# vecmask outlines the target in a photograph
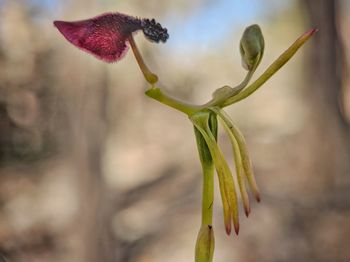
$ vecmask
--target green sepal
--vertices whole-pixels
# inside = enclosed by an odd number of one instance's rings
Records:
[[[211,165],[212,163],[212,157],[209,149],[205,140],[202,135],[195,126],[194,129],[197,145],[198,150],[201,163],[205,165]],[[212,113],[211,113],[208,120],[209,128],[211,132],[215,138],[215,140],[217,140],[218,126],[216,114]]]

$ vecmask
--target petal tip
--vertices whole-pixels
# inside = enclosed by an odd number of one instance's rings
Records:
[[[319,31],[320,30],[316,28],[312,28],[314,29],[311,29],[305,33],[305,35],[310,36],[311,36]]]
[[[234,225],[234,229],[237,236],[239,234],[239,230],[240,228],[239,223],[237,223]]]
[[[231,233],[231,224],[226,224],[225,226],[226,234],[229,236]]]
[[[249,217],[251,211],[250,207],[246,207],[245,209],[245,213],[246,217]]]
[[[257,193],[255,197],[258,203],[262,202],[261,201],[261,198],[259,193]]]

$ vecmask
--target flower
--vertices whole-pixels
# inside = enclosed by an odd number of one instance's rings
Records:
[[[166,42],[169,36],[166,28],[163,27],[153,19],[142,19],[119,13],[106,13],[90,19],[72,22],[60,21],[54,21],[54,24],[67,40],[77,47],[85,51],[106,62],[115,62],[121,60],[127,52],[128,48],[126,42],[130,42],[133,33],[142,30],[146,38],[151,41],[157,43],[162,42]]]

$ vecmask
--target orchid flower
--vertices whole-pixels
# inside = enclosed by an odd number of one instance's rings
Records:
[[[106,13],[93,18],[74,22],[54,21],[54,24],[67,40],[77,47],[93,55],[99,59],[109,63],[118,61],[122,59],[128,50],[127,42],[131,45],[137,60],[147,81],[151,83],[157,82],[158,77],[150,71],[144,62],[137,48],[133,38],[133,34],[141,30],[143,31],[144,35],[149,41],[157,43],[161,42],[165,43],[169,36],[166,28],[162,28],[162,26],[153,19],[142,19],[119,13]]]
[[[55,21],[54,24],[67,40],[77,47],[106,62],[115,62],[121,60],[126,53],[130,45],[141,70],[150,87],[145,94],[150,97],[187,115],[193,124],[203,175],[202,216],[202,224],[197,239],[195,258],[195,262],[207,262],[212,261],[215,243],[212,223],[214,195],[214,168],[218,176],[219,186],[223,209],[223,217],[226,233],[230,234],[233,227],[237,235],[239,231],[239,219],[238,200],[240,195],[247,218],[251,211],[251,207],[247,188],[247,184],[255,198],[259,203],[261,198],[254,175],[246,143],[244,137],[230,117],[223,108],[248,97],[254,92],[282,67],[296,52],[317,30],[313,29],[308,31],[301,36],[267,68],[265,72],[252,83],[248,85],[263,57],[265,44],[262,32],[258,25],[252,25],[246,28],[241,39],[239,48],[243,66],[247,71],[247,75],[240,84],[235,87],[225,86],[217,89],[213,92],[212,99],[202,105],[195,105],[183,102],[169,96],[156,86],[158,78],[146,65],[132,35],[142,29],[145,38],[155,43],[166,42],[169,36],[167,30],[153,19],[142,19],[119,13],[107,13],[90,19],[73,22]],[[217,142],[218,122],[222,125],[230,140],[234,156],[235,170],[238,185],[235,185],[232,173],[226,159]]]

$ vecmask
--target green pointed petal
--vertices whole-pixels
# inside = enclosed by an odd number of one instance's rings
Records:
[[[202,134],[209,148],[211,155],[212,155],[219,179],[220,190],[222,198],[224,210],[224,219],[225,223],[226,231],[229,234],[231,230],[231,222],[228,221],[232,218],[234,225],[235,230],[237,234],[239,230],[238,211],[237,196],[232,175],[227,163],[223,155],[223,154],[218,146],[214,137],[210,130],[208,123],[209,116],[209,112],[200,112],[192,116],[191,120],[195,126]]]
[[[236,139],[232,133],[226,122],[222,120],[223,119],[219,117],[220,122],[221,122],[228,134],[232,145],[234,158],[235,165],[236,169],[237,179],[242,199],[245,212],[246,216],[248,217],[251,210],[250,209],[250,204],[249,199],[246,188],[244,176],[244,170],[241,155],[240,149],[238,143]]]
[[[251,189],[257,201],[260,202],[260,195],[255,178],[253,172],[250,158],[248,152],[247,146],[244,137],[237,127],[235,125],[231,119],[226,113],[225,111],[219,108],[215,107],[216,108],[209,108],[212,110],[225,122],[230,131],[230,132],[237,142],[239,147],[239,149],[241,156],[243,168],[244,172],[246,176]]]

